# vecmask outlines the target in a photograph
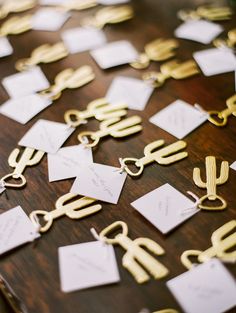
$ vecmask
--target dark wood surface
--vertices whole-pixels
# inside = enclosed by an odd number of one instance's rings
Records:
[[[198,249],[203,250],[211,246],[210,237],[213,231],[235,217],[236,201],[235,194],[236,172],[231,169],[229,181],[217,190],[228,202],[228,208],[221,212],[200,212],[168,235],[163,235],[131,207],[130,203],[145,194],[165,183],[169,183],[186,195],[187,189],[200,196],[205,192],[194,185],[192,178],[193,168],[197,166],[205,173],[204,160],[207,155],[216,155],[218,166],[223,159],[231,163],[236,160],[236,118],[231,116],[226,127],[218,128],[207,122],[185,138],[189,155],[187,159],[168,167],[153,164],[145,168],[143,175],[135,180],[128,177],[119,201],[118,205],[103,204],[103,212],[75,222],[66,217],[57,220],[50,231],[45,234],[34,244],[29,244],[19,248],[0,258],[0,271],[12,286],[31,313],[138,313],[143,307],[152,311],[169,307],[181,310],[166,286],[166,281],[184,272],[184,268],[180,261],[180,254],[187,249]],[[94,226],[98,232],[116,220],[123,220],[128,224],[130,237],[134,239],[141,236],[150,238],[156,241],[164,248],[166,253],[158,259],[170,270],[169,276],[160,281],[151,280],[143,285],[138,285],[133,278],[121,265],[124,252],[119,246],[115,248],[121,279],[118,284],[65,294],[60,291],[57,247],[94,240],[89,229]],[[227,98],[234,94],[234,74],[230,73],[211,77],[200,75],[181,81],[169,80],[166,85],[154,92],[144,112],[129,111],[131,115],[138,113],[143,117],[143,132],[122,140],[109,138],[102,141],[98,149],[94,150],[94,161],[113,166],[119,166],[118,157],[142,157],[144,145],[158,139],[165,139],[167,143],[173,143],[177,139],[147,121],[151,116],[178,98],[193,104],[198,103],[206,109],[223,109]],[[84,109],[90,101],[104,96],[113,78],[118,75],[141,78],[142,72],[126,66],[119,67],[105,71],[99,69],[88,53],[73,54],[61,61],[47,65],[42,65],[42,69],[51,83],[58,72],[69,67],[75,68],[85,64],[91,65],[96,73],[96,79],[88,85],[77,90],[65,91],[59,100],[24,126],[0,115],[0,176],[6,175],[10,170],[7,161],[10,152],[16,147],[19,140],[39,117],[63,123],[64,111],[71,108]],[[142,51],[144,44],[158,37],[172,37],[174,29],[181,23],[176,16],[177,10],[184,7],[194,7],[204,1],[176,0],[161,1],[151,0],[137,0],[132,2],[135,12],[135,18],[127,23],[105,27],[104,31],[109,41],[124,39],[130,40],[138,50]],[[3,212],[20,204],[27,214],[36,209],[52,211],[57,198],[69,191],[73,180],[49,183],[47,172],[47,160],[45,156],[43,160],[38,166],[26,170],[27,186],[22,190],[7,189],[8,201],[4,194],[0,196],[0,207]],[[17,59],[29,56],[33,49],[46,42],[54,43],[60,40],[60,33],[30,31],[22,35],[9,37],[14,49],[14,55],[0,60],[1,79],[16,72],[14,66]],[[206,49],[208,46],[185,40],[180,40],[180,46],[177,53],[179,59],[184,60],[191,57],[194,51]],[[67,29],[78,25],[81,18],[98,10],[92,9],[79,13],[73,13],[73,17],[62,29]],[[91,120],[88,125],[82,126],[80,130],[87,129],[97,129],[99,123]],[[78,129],[66,143],[66,146],[77,144]],[[221,23],[227,31],[235,26],[235,19]],[[0,100],[2,104],[8,97],[4,89],[0,85]],[[153,62],[149,69],[157,70],[160,66]],[[229,270],[235,274],[235,265],[226,265]],[[5,309],[0,307],[2,313],[7,313]]]

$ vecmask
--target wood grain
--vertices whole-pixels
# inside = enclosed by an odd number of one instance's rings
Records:
[[[218,192],[228,201],[228,208],[221,212],[200,212],[168,235],[163,235],[131,207],[130,203],[145,194],[165,183],[169,183],[183,193],[190,190],[200,196],[205,192],[195,186],[192,179],[193,167],[199,167],[204,174],[204,160],[207,155],[216,155],[218,166],[223,159],[231,163],[236,160],[236,118],[231,116],[226,127],[218,128],[207,122],[185,138],[189,155],[187,159],[168,167],[153,164],[145,168],[143,175],[138,180],[128,177],[118,205],[103,204],[103,212],[78,221],[73,221],[66,217],[57,220],[50,231],[34,244],[29,244],[0,257],[0,271],[13,287],[15,291],[24,302],[30,313],[138,313],[143,307],[152,311],[169,307],[181,310],[166,286],[166,281],[184,272],[184,268],[180,262],[180,254],[187,249],[198,249],[203,250],[210,246],[210,237],[213,231],[235,217],[236,200],[235,196],[236,172],[230,169],[230,180],[224,185],[219,187]],[[90,241],[94,240],[89,229],[94,226],[98,232],[117,219],[127,222],[131,239],[142,236],[156,240],[165,250],[166,254],[158,258],[170,270],[170,274],[166,279],[159,281],[152,279],[144,285],[138,285],[133,278],[120,264],[124,252],[119,247],[115,247],[121,278],[120,284],[65,294],[60,291],[57,247]],[[93,152],[95,162],[118,167],[118,157],[142,157],[144,145],[154,140],[163,139],[168,143],[176,141],[174,137],[152,124],[147,119],[178,98],[193,104],[198,103],[206,109],[223,109],[227,98],[234,94],[234,74],[230,73],[211,77],[200,75],[181,81],[169,80],[166,85],[154,92],[145,111],[141,112],[130,111],[128,115],[139,114],[143,117],[143,132],[121,140],[109,138],[102,141],[98,149]],[[40,118],[63,122],[63,113],[70,108],[85,109],[90,101],[104,96],[113,78],[117,75],[141,78],[142,72],[124,65],[107,71],[100,70],[88,53],[73,54],[61,61],[46,65],[42,65],[42,69],[51,83],[58,72],[69,67],[75,68],[85,64],[91,65],[96,73],[95,81],[77,90],[65,91],[59,100],[24,126],[0,115],[0,175],[8,174],[10,169],[7,163],[8,156],[24,133]],[[158,37],[172,37],[174,29],[181,23],[176,16],[177,9],[193,7],[204,2],[195,0],[172,0],[164,1],[148,0],[136,1],[132,0],[136,18],[122,24],[105,27],[104,31],[109,41],[125,39],[130,40],[138,50],[142,51],[144,44]],[[52,210],[57,198],[68,192],[73,180],[49,183],[47,172],[47,161],[46,156],[38,166],[26,170],[27,187],[22,190],[9,189],[7,193],[9,200],[3,194],[0,198],[0,209],[6,210],[19,205],[29,214],[33,209]],[[22,35],[9,37],[14,49],[14,55],[0,60],[1,78],[15,73],[14,65],[17,59],[29,56],[33,49],[44,43],[54,43],[60,40],[60,33],[55,33],[30,31]],[[180,46],[177,55],[180,60],[191,58],[193,52],[211,47],[185,40],[180,40]],[[96,12],[96,8],[79,13],[75,11],[71,20],[64,25],[63,30],[78,26],[81,18]],[[235,26],[235,19],[221,23],[227,31]],[[76,131],[66,143],[66,147],[78,143]],[[80,129],[97,129],[99,123],[91,120],[88,124]],[[2,104],[8,97],[4,89],[0,85],[0,100]],[[157,70],[160,64],[152,62],[150,69]],[[226,265],[229,270],[235,274],[235,265]],[[8,312],[0,307],[2,313]]]

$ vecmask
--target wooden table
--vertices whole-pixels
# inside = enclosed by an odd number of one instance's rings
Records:
[[[223,159],[231,163],[236,160],[236,135],[235,118],[231,117],[226,127],[219,128],[207,122],[186,137],[188,158],[176,164],[166,167],[153,164],[145,168],[143,175],[137,179],[128,178],[123,189],[118,205],[103,204],[103,212],[76,222],[65,217],[58,220],[49,232],[34,244],[25,245],[1,257],[0,262],[0,271],[5,277],[25,304],[30,313],[138,313],[143,307],[152,311],[169,307],[181,310],[166,286],[166,281],[184,272],[184,268],[180,261],[180,255],[187,249],[197,249],[204,250],[210,246],[210,237],[213,231],[235,217],[236,200],[235,195],[236,171],[230,170],[230,180],[217,191],[228,201],[228,209],[220,212],[200,212],[168,235],[163,235],[131,207],[130,203],[143,195],[168,182],[183,193],[190,190],[198,195],[203,195],[204,191],[195,186],[192,179],[193,167],[200,167],[205,174],[204,160],[207,155],[216,155],[218,167]],[[121,279],[118,284],[65,294],[60,291],[58,264],[58,247],[94,240],[89,229],[94,226],[98,232],[116,220],[124,220],[128,225],[131,238],[143,236],[157,241],[165,250],[166,254],[159,259],[171,271],[168,277],[160,281],[151,280],[143,285],[138,285],[133,278],[121,265],[124,252],[119,246],[115,248]],[[144,112],[129,111],[129,115],[138,114],[143,118],[143,132],[125,139],[117,140],[110,138],[103,140],[98,148],[94,152],[94,160],[99,163],[115,166],[119,166],[118,157],[141,157],[145,145],[157,139],[163,139],[170,144],[177,140],[166,132],[147,121],[151,116],[178,98],[193,104],[198,103],[207,110],[214,109],[222,110],[225,106],[225,100],[234,94],[234,74],[230,73],[211,77],[200,75],[181,81],[169,80],[166,85],[154,92]],[[96,79],[91,83],[79,89],[64,92],[61,98],[50,107],[24,126],[0,115],[0,171],[2,176],[9,172],[7,159],[11,151],[16,147],[19,140],[38,118],[62,122],[64,111],[71,108],[84,109],[90,101],[104,96],[114,77],[118,75],[141,78],[142,71],[132,69],[128,66],[122,66],[104,71],[100,69],[87,52],[72,55],[61,61],[41,67],[51,83],[58,72],[69,67],[75,68],[85,64],[91,65],[96,73]],[[130,40],[138,50],[142,51],[144,44],[158,37],[172,38],[174,29],[181,23],[175,15],[179,8],[195,7],[204,1],[175,0],[161,1],[151,0],[131,1],[135,11],[135,18],[122,24],[105,27],[104,31],[109,41],[125,39]],[[8,201],[4,194],[0,198],[0,208],[4,211],[19,205],[29,214],[34,209],[53,210],[56,199],[69,191],[73,180],[48,183],[47,158],[45,157],[38,166],[26,170],[27,187],[22,190],[7,189]],[[30,31],[22,35],[9,37],[15,52],[13,56],[0,60],[1,79],[16,72],[14,66],[17,59],[29,56],[33,49],[46,42],[53,43],[60,41],[60,33]],[[212,47],[185,40],[179,40],[180,46],[176,55],[181,61],[192,57],[192,52]],[[73,17],[62,29],[68,29],[79,25],[80,18],[93,13],[96,8],[78,13],[73,13]],[[80,130],[89,129],[97,129],[99,123],[91,120],[87,126],[82,126]],[[78,143],[76,131],[66,143],[66,147]],[[233,20],[221,23],[227,31],[235,26]],[[1,104],[8,98],[4,89],[0,86]],[[159,64],[152,62],[150,69],[155,70],[159,69]],[[235,274],[235,265],[226,265],[229,270]],[[9,312],[1,308],[2,313]]]

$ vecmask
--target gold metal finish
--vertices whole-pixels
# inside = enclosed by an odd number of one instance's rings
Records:
[[[98,12],[94,15],[96,16],[86,18],[82,21],[82,25],[85,26],[90,26],[102,29],[106,24],[114,24],[123,22],[133,18],[134,14],[132,7],[128,5],[124,5],[122,6],[111,6],[103,8],[97,11]]]
[[[121,120],[119,119],[121,118],[113,118],[105,120],[100,123],[100,130],[96,132],[87,131],[81,132],[78,136],[78,140],[82,143],[87,147],[93,147],[97,145],[101,138],[105,137],[109,135],[115,138],[119,138],[131,135],[132,134],[136,133],[142,130],[142,126],[137,124],[140,124],[142,120],[139,116],[134,116]],[[89,137],[92,141],[92,143],[83,143],[85,142],[85,138],[89,139]]]
[[[83,10],[94,7],[98,5],[97,1],[93,0],[70,0],[61,4],[60,7],[67,11],[71,11],[74,10],[78,11]]]
[[[182,21],[193,20],[197,20],[202,18],[207,20],[214,21],[221,21],[228,20],[232,17],[233,13],[233,11],[230,7],[224,6],[225,7],[205,6],[201,6],[194,10],[181,10],[178,12],[178,16]]]
[[[209,115],[208,120],[213,124],[220,127],[225,126],[227,123],[228,117],[232,115],[236,117],[236,94],[235,94],[226,101],[227,108],[222,111],[209,111],[208,114]]]
[[[11,13],[16,13],[23,12],[32,8],[36,6],[37,2],[36,0],[8,0],[3,3],[0,8],[0,19],[2,19],[6,17]]]
[[[137,282],[141,284],[149,280],[150,279],[149,272],[155,279],[159,279],[165,277],[168,273],[168,269],[148,253],[141,247],[145,247],[148,250],[157,255],[163,255],[164,251],[161,246],[152,240],[147,238],[138,238],[132,241],[128,236],[128,229],[127,224],[121,221],[117,221],[104,229],[99,235],[102,241],[104,241],[109,244],[117,244],[127,251],[123,257],[122,261],[122,265],[132,274]],[[121,227],[121,232],[117,234],[114,238],[109,238],[108,235],[115,231]]]
[[[121,162],[124,169],[130,176],[140,176],[144,169],[144,166],[149,164],[153,162],[156,162],[161,165],[168,165],[183,159],[188,156],[188,152],[178,152],[183,149],[187,146],[186,142],[182,141],[178,141],[168,146],[156,151],[155,150],[163,146],[165,142],[164,140],[157,140],[147,145],[144,149],[144,157],[140,159],[132,158],[124,158]],[[128,164],[132,164],[131,163],[137,167],[139,171],[135,172],[128,168]]]
[[[31,212],[30,216],[29,216],[31,220],[36,227],[39,226],[38,217],[42,215],[46,223],[44,226],[40,226],[39,231],[42,233],[47,231],[51,226],[54,220],[65,215],[72,219],[80,219],[95,213],[101,210],[102,206],[99,204],[90,206],[91,204],[98,200],[86,197],[78,199],[78,195],[72,194],[73,193],[68,193],[60,197],[57,201],[55,205],[56,209],[50,212],[45,211],[41,210],[38,210]]]
[[[44,152],[42,151],[38,151],[34,149],[28,147],[23,149],[23,151],[20,156],[20,149],[17,148],[12,151],[8,159],[9,166],[15,168],[13,172],[4,176],[0,180],[4,185],[6,187],[19,188],[23,187],[26,183],[26,178],[22,175],[26,167],[35,165],[39,163],[43,157],[44,156]],[[13,179],[17,181],[17,180],[20,182],[16,183],[9,183],[6,181],[10,179]]]
[[[148,67],[150,63],[150,61],[163,61],[171,58],[176,55],[175,54],[175,50],[179,45],[176,39],[164,39],[160,38],[153,41],[144,46],[144,53],[140,54],[138,60],[135,61],[130,64],[132,68],[139,69],[144,69]]]
[[[217,185],[219,185],[223,184],[228,180],[229,172],[229,165],[227,161],[223,161],[221,164],[220,175],[217,179],[216,170],[216,160],[214,156],[207,156],[206,159],[206,184],[202,181],[199,168],[194,168],[193,173],[193,179],[195,184],[200,188],[206,188],[207,190],[207,194],[200,199],[199,202],[198,206],[200,209],[209,210],[222,210],[226,208],[227,204],[225,200],[220,196],[219,197],[216,193],[216,189]],[[219,206],[210,206],[204,205],[204,201],[207,200],[214,201],[218,199],[222,204]]]
[[[143,80],[146,81],[150,81],[153,86],[153,87],[157,88],[163,85],[167,79],[172,78],[177,80],[186,78],[200,73],[200,72],[195,61],[192,60],[186,61],[182,63],[176,60],[174,60],[163,64],[160,68],[160,72],[148,72],[143,75]]]
[[[3,23],[0,29],[0,36],[15,35],[23,33],[32,29],[31,21],[32,17],[32,15],[24,15],[26,16],[18,17],[14,16]]]
[[[162,309],[164,310],[159,310],[152,313],[177,313],[179,312],[173,309]]]
[[[228,38],[226,39],[219,39],[219,38],[214,40],[213,43],[215,47],[219,48],[223,47],[227,47],[234,50],[236,46],[236,28],[228,32]]]
[[[89,103],[86,110],[82,111],[77,110],[73,109],[71,110],[67,110],[64,115],[65,122],[69,125],[73,127],[77,127],[87,121],[88,118],[96,117],[94,118],[98,120],[102,122],[102,120],[125,116],[127,113],[127,105],[123,103],[117,104],[111,104],[104,98],[99,98]]]
[[[191,257],[197,257],[197,261],[201,263],[205,262],[212,258],[216,257],[224,262],[235,263],[236,261],[236,251],[227,252],[231,249],[236,246],[236,231],[232,233],[233,230],[236,229],[236,220],[232,220],[219,228],[215,231],[213,233],[211,237],[212,247],[211,247],[204,251],[194,250],[188,250],[184,252],[181,256],[181,261],[184,266],[188,269],[192,268],[195,265],[188,259]]]
[[[16,62],[15,66],[18,71],[23,71],[28,69],[33,66],[37,65],[41,63],[50,63],[65,58],[69,53],[63,42],[59,42],[53,45],[47,44],[42,45],[35,49],[33,51],[30,58],[21,59]]]
[[[75,70],[71,68],[67,69],[64,70],[57,75],[55,79],[55,84],[44,90],[39,93],[40,95],[49,97],[51,100],[55,100],[59,98],[60,97],[63,90],[67,89],[71,89],[78,88],[92,81],[95,77],[93,70],[90,66],[85,65]]]

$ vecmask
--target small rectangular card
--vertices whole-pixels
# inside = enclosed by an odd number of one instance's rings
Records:
[[[80,27],[82,28],[77,28],[69,29],[63,32],[62,34],[62,38],[65,45],[71,54],[82,52],[93,49],[97,48],[104,45],[107,42],[106,37],[103,31],[95,28],[86,28]]]
[[[230,167],[231,168],[236,171],[236,161],[232,163]]]
[[[25,96],[45,89],[49,87],[50,86],[48,81],[44,74],[40,68],[40,67],[36,66],[26,71],[11,75],[12,76],[5,77],[2,81],[2,83],[4,87],[8,93],[11,98],[17,98]]]
[[[33,240],[40,237],[39,233],[36,230],[34,226],[28,217],[20,206],[18,206],[1,214],[0,215],[0,255],[17,247]]]
[[[62,292],[71,292],[76,290],[80,290],[98,286],[116,283],[120,281],[119,273],[116,260],[114,249],[112,245],[104,244],[98,241],[84,243],[61,247],[58,249],[59,257],[59,264],[61,287]]]
[[[165,108],[157,113],[149,119],[149,121],[159,127],[168,132],[174,136],[179,139],[183,138],[194,130],[207,120],[207,115],[199,111],[189,104],[181,100],[176,100]]]
[[[35,116],[50,105],[52,102],[51,100],[38,94],[32,94],[19,98],[14,98],[7,100],[4,104],[0,106],[0,113],[22,124],[25,124]]]
[[[191,201],[185,196],[169,184],[165,184],[160,187],[150,192],[138,199],[131,203],[132,206],[150,222],[158,229],[164,234],[166,234],[192,216],[198,212],[198,210],[194,208],[194,202]]]
[[[130,63],[137,59],[138,55],[138,53],[130,42],[123,40],[122,41],[118,41],[110,43],[104,46],[91,51],[90,53],[99,66],[103,69],[107,69],[113,67],[125,64]]]
[[[99,0],[97,1],[99,4],[106,5],[113,5],[127,3],[131,1],[129,0]]]
[[[48,168],[49,182],[72,178],[77,177],[81,169],[84,165],[84,163],[92,163],[93,161],[92,149],[81,144],[81,145],[70,146],[59,149],[56,154],[48,154],[47,158],[48,160]]]
[[[212,259],[200,265],[199,265],[184,273],[168,281],[167,286],[181,306],[184,312],[193,313],[223,313],[236,306],[236,282],[224,265],[217,259]]]
[[[224,73],[231,72],[236,70],[236,58],[234,54],[230,49],[226,48],[211,48],[213,49],[209,49],[193,53],[193,56],[198,65],[206,77],[207,76],[211,76]]]
[[[13,49],[10,43],[7,38],[8,37],[0,37],[0,58],[3,57],[10,55],[13,53]]]
[[[222,26],[218,24],[203,20],[191,20],[182,24],[176,29],[174,33],[177,38],[181,38],[191,40],[205,44],[209,44],[210,43],[224,30]]]
[[[144,110],[147,103],[154,89],[151,85],[149,85],[143,81],[138,79],[128,77],[118,76],[112,82],[110,86],[106,95],[106,99],[112,103],[120,103],[118,102],[126,103],[130,109],[137,110]]]
[[[70,13],[66,12],[62,10],[53,8],[54,9],[46,8],[41,8],[33,15],[32,20],[32,28],[33,30],[44,31],[58,31],[71,16]]]
[[[71,127],[69,128],[67,124],[55,122],[47,120],[40,119],[30,128],[18,143],[21,146],[28,147],[43,151],[49,153],[56,153],[58,150],[74,131],[75,129]]]
[[[79,173],[79,175],[74,182],[70,191],[72,193],[81,195],[93,198],[114,204],[117,204],[122,189],[126,179],[127,175],[126,173],[120,173],[118,168],[96,163],[91,164],[84,164]]]

